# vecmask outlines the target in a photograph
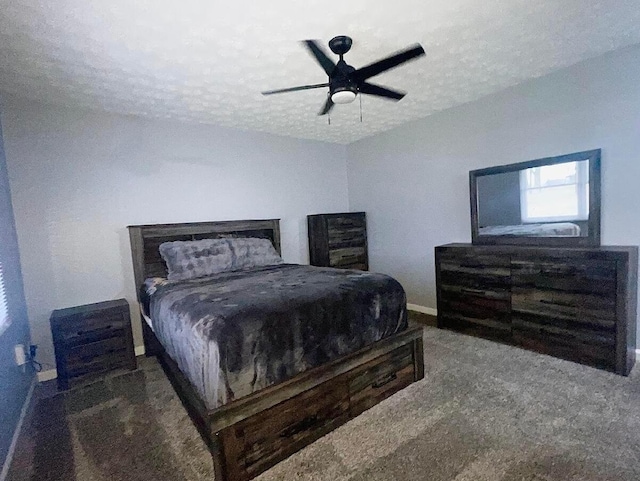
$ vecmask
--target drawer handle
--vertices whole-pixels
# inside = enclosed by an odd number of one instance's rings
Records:
[[[549,300],[545,299],[540,299],[539,302],[543,304],[555,305],[565,307],[574,307],[574,305],[568,302],[554,301]]]
[[[89,333],[98,333],[102,331],[107,331],[112,329],[112,325],[108,325],[101,328],[92,330],[84,331],[86,330],[80,330],[76,331],[76,335],[80,336],[81,335]]]
[[[485,291],[483,290],[466,288],[462,288],[461,291],[464,293],[470,294],[485,295]]]
[[[550,275],[558,274],[571,275],[576,273],[577,269],[571,265],[567,267],[544,267],[540,269],[541,274],[552,274]]]
[[[377,381],[372,384],[372,387],[376,389],[380,388],[389,383],[397,379],[397,373],[393,373]]]
[[[460,261],[460,267],[467,268],[475,268],[482,267],[482,264],[478,262],[471,262],[473,261],[466,262],[462,261],[461,263]]]
[[[281,438],[287,438],[292,436],[298,433],[306,430],[312,427],[318,422],[318,418],[317,413],[306,417],[301,421],[289,427],[281,432],[280,435]]]
[[[112,354],[116,352],[117,350],[116,348],[112,348],[100,353],[96,353],[87,355],[80,357],[80,360],[84,362],[89,362],[98,357]]]

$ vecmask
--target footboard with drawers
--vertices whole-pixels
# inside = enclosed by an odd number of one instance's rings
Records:
[[[435,248],[438,309],[438,326],[517,345],[537,351],[626,375],[630,372],[635,361],[638,247],[567,248],[504,246],[480,246],[465,244],[450,244]]]

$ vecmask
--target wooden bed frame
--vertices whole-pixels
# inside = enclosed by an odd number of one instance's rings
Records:
[[[411,328],[319,367],[304,372],[284,382],[261,390],[212,410],[207,409],[204,402],[173,360],[168,356],[150,327],[143,321],[143,336],[147,356],[157,356],[168,377],[212,454],[216,481],[244,481],[252,478],[408,385],[424,377],[422,328]],[[258,237],[271,239],[277,251],[281,253],[279,219],[129,226],[136,288],[140,287],[146,278],[154,276],[166,276],[166,268],[157,247],[165,241],[228,237]]]

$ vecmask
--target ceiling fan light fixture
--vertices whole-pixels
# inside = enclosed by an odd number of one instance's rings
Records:
[[[354,101],[356,97],[356,92],[349,90],[340,90],[332,93],[331,98],[332,102],[336,104],[346,104],[350,103]]]

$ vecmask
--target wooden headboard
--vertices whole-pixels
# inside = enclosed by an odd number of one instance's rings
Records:
[[[248,237],[267,238],[271,240],[276,250],[281,254],[279,219],[269,219],[265,220],[246,220],[166,224],[128,226],[132,255],[136,288],[137,291],[147,277],[166,277],[167,273],[165,262],[161,257],[159,251],[159,244],[170,241],[185,241],[212,238],[237,237]]]

